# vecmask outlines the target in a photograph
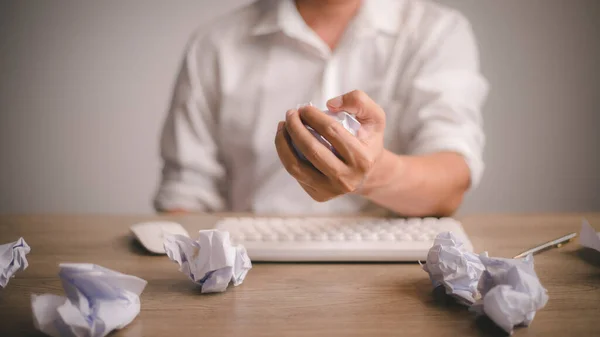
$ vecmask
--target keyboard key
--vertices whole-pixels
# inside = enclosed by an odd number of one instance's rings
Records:
[[[344,235],[341,233],[337,232],[329,235],[328,236],[331,241],[344,241]]]
[[[249,234],[245,235],[246,241],[258,241],[262,239],[261,235],[257,233],[247,233]]]
[[[294,241],[294,235],[290,233],[281,233],[278,235],[279,241],[285,242]]]
[[[354,232],[354,233],[349,236],[348,235],[348,240],[351,241],[362,241],[362,236],[358,233]]]
[[[384,241],[393,241],[395,240],[395,236],[393,234],[389,233],[380,233],[378,234],[379,240]]]
[[[310,234],[306,233],[295,234],[295,240],[298,241],[302,242],[311,241],[311,237]]]
[[[368,241],[376,241],[378,238],[377,234],[372,232],[368,233],[365,233],[361,235],[363,240]]]
[[[328,239],[328,235],[324,233],[317,233],[312,235],[313,240],[318,242],[323,241],[327,241]]]
[[[263,240],[266,241],[278,241],[278,236],[276,233],[272,232],[265,232],[262,236]]]
[[[417,241],[425,241],[429,239],[429,236],[425,234],[419,234],[412,237]]]
[[[413,241],[412,236],[406,233],[396,233],[395,236],[396,240],[399,241]]]

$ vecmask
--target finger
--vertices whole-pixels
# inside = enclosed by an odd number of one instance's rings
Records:
[[[300,182],[299,183],[303,189],[308,193],[311,198],[318,202],[323,202],[328,201],[339,195],[340,194],[335,194],[331,192],[326,189],[322,190],[318,190],[310,186]]]
[[[346,165],[328,148],[319,141],[313,135],[301,121],[298,111],[290,109],[286,115],[286,120],[285,127],[293,142],[306,159],[312,163],[317,170],[329,177],[335,177],[341,173],[345,172],[347,169]]]
[[[362,157],[365,157],[367,153],[365,146],[358,138],[354,136],[337,121],[331,117],[312,106],[300,108],[299,112],[301,120],[312,128],[330,142],[346,163],[353,164]]]
[[[330,99],[327,103],[327,107],[333,112],[346,111],[356,116],[357,120],[362,123],[366,123],[370,124],[374,127],[380,128],[380,132],[384,130],[385,124],[385,114],[382,108],[377,104],[365,93],[359,90],[355,90],[343,95]]]
[[[300,182],[313,187],[318,188],[321,186],[326,186],[328,183],[325,177],[313,169],[305,163],[301,162],[293,152],[289,143],[286,129],[283,122],[281,122],[276,135],[275,140],[276,149],[281,162],[288,173]]]

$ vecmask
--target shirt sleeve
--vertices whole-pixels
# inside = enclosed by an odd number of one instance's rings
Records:
[[[225,168],[219,159],[218,142],[218,125],[217,112],[219,103],[218,84],[218,67],[215,47],[205,38],[195,37],[188,45],[174,88],[170,108],[163,127],[160,140],[161,156],[163,163],[162,176],[154,201],[154,206],[157,211],[164,211],[176,209],[183,209],[189,211],[219,211],[225,209],[225,202],[221,187],[225,178]]]
[[[458,153],[463,156],[470,170],[471,190],[479,184],[485,166],[482,158],[485,141],[482,125],[481,109],[488,92],[488,86],[479,69],[479,56],[475,39],[468,21],[458,13],[434,26],[422,42],[416,59],[421,63],[412,83],[407,107],[401,129],[408,138],[408,154],[419,155],[446,151]]]

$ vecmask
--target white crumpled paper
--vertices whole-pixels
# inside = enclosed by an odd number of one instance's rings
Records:
[[[0,245],[0,287],[5,288],[10,279],[14,276],[16,272],[24,270],[28,267],[28,263],[26,256],[31,250],[22,237],[16,241],[11,243]]]
[[[179,270],[185,274],[193,281],[201,285],[201,293],[222,292],[226,290],[231,281],[235,287],[242,283],[252,265],[245,248],[241,245],[233,246],[230,241],[229,232],[214,230],[200,230],[198,239],[194,240],[182,235],[165,235],[164,244],[165,250],[169,258],[179,264]]]
[[[347,112],[343,111],[337,112],[332,112],[328,110],[323,111],[323,112],[334,119],[341,124],[347,130],[354,136],[356,136],[361,126],[360,122],[357,121],[356,118]],[[338,155],[337,151],[334,148],[329,141],[315,131],[311,126],[305,125],[308,130],[312,133],[314,137],[318,139],[322,144],[328,148],[337,155]],[[306,159],[304,156],[292,141],[292,144],[297,156],[305,161]],[[312,104],[308,103],[310,104],[299,105],[298,108]]]
[[[583,219],[582,226],[579,237],[579,242],[582,246],[596,250],[600,252],[600,234],[595,231],[595,230],[589,223],[586,219]]]
[[[500,327],[508,333],[512,335],[513,327],[521,325],[528,326],[532,321],[537,311],[545,306],[548,300],[547,290],[542,285],[534,269],[533,256],[529,255],[522,259],[515,259],[493,258],[485,256],[480,256],[481,261],[486,268],[481,277],[478,288],[482,296],[470,309],[480,315],[484,314]]]
[[[462,242],[449,232],[439,233],[435,240],[434,244],[428,253],[427,257],[426,264],[422,266],[425,271],[428,272],[434,288],[441,286],[445,288],[447,294],[457,299],[459,303],[466,305],[470,305],[475,302],[477,294],[478,281],[484,269],[478,255],[465,250]]]
[[[32,295],[32,307],[34,324],[37,329],[50,336],[101,337],[108,335],[112,330],[123,328],[133,321],[140,311],[140,301],[139,297],[146,285],[146,281],[137,277],[120,273],[94,264],[76,264],[67,263],[60,265],[59,277],[67,297],[50,294]]]
[[[476,255],[467,251],[462,247],[462,243],[450,232],[443,232],[437,236],[428,254],[426,263],[423,268],[429,275],[434,288],[442,286],[446,289],[446,293],[456,298],[461,304],[470,305],[470,310],[480,315],[486,315],[501,328],[510,334],[514,326],[521,325],[529,326],[535,315],[536,311],[544,307],[548,300],[547,291],[542,285],[534,269],[533,255],[529,255],[523,259],[509,259],[488,257],[487,253]]]

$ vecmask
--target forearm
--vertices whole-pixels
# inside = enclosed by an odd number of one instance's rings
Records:
[[[460,205],[470,184],[470,171],[465,161],[461,155],[448,152],[419,156],[399,156],[385,150],[369,175],[359,193],[373,202],[402,216],[413,216],[417,217],[434,216],[448,216],[453,214]]]

